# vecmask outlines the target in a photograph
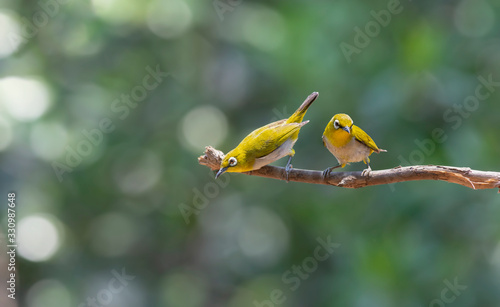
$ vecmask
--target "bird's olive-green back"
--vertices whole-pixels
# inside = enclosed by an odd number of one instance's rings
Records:
[[[280,146],[287,140],[291,138],[294,140],[298,138],[298,134],[301,127],[308,122],[296,123],[284,123],[284,119],[280,121],[275,122],[262,127],[255,130],[242,140],[237,147],[227,154],[227,156],[240,156],[240,153],[244,152],[247,160],[253,164],[255,159],[268,155]]]

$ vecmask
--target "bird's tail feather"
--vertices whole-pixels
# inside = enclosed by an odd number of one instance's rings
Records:
[[[302,122],[302,120],[309,107],[315,100],[319,95],[319,93],[317,92],[313,92],[313,93],[309,95],[299,108],[288,118],[287,123],[298,123]]]

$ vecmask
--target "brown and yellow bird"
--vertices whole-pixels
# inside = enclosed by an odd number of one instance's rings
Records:
[[[353,162],[358,162],[362,161],[368,166],[367,169],[363,170],[362,175],[368,175],[371,170],[369,156],[374,152],[378,153],[387,151],[383,149],[379,149],[371,137],[360,128],[352,123],[354,122],[349,115],[343,113],[334,115],[327,125],[322,136],[324,146],[335,156],[338,161],[339,165],[325,169],[322,175],[326,177],[334,168],[343,167],[347,164]]]

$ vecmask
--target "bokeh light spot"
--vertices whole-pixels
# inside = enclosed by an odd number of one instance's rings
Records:
[[[95,13],[102,15],[106,14],[111,11],[112,11],[113,7],[119,1],[113,0],[91,0],[92,6]]]
[[[39,123],[33,127],[31,134],[30,139],[31,146],[34,152],[38,157],[49,161],[57,158],[64,153],[64,148],[68,141],[68,134],[66,130],[60,124],[56,123]]]
[[[22,219],[18,222],[18,249],[19,255],[28,260],[36,262],[44,261],[50,259],[58,249],[61,243],[61,237],[54,223],[55,218],[42,216],[29,216]]]
[[[288,231],[282,221],[278,216],[271,212],[261,208],[255,207],[244,210],[246,211],[243,215],[243,222],[239,231],[238,242],[243,254],[265,265],[276,262],[281,257],[288,247],[289,236]]]
[[[179,36],[191,26],[192,16],[192,12],[188,5],[183,0],[161,0],[152,2],[148,8],[147,21],[148,26],[153,33],[160,37],[168,39]]]
[[[119,24],[126,23],[140,23],[143,18],[143,3],[139,1],[127,0],[91,0],[93,10],[97,16],[111,23]]]
[[[8,77],[0,79],[0,101],[11,116],[20,121],[31,121],[36,119],[43,115],[46,112],[50,105],[50,96],[47,87],[41,82],[37,80],[17,77]]]
[[[115,181],[122,192],[131,195],[139,194],[147,191],[153,187],[158,181],[161,178],[163,166],[161,161],[157,154],[150,151],[138,151],[125,154],[118,159],[114,166],[114,177]]]
[[[182,142],[188,145],[188,147],[197,153],[203,150],[205,146],[210,145],[216,147],[224,140],[228,132],[228,125],[226,117],[219,109],[211,106],[203,106],[191,110],[182,120],[182,132],[180,136]]]
[[[21,35],[20,28],[19,24],[10,16],[0,11],[0,41],[2,42],[0,45],[0,58],[7,57],[16,51],[19,47],[23,39]]]
[[[244,18],[242,19],[243,29],[243,34],[244,38],[247,42],[255,47],[264,51],[271,51],[281,46],[285,40],[286,26],[285,21],[279,13],[265,6],[259,5],[244,7]]]
[[[460,4],[457,7],[455,13],[455,24],[459,32],[465,36],[474,37],[481,37],[491,30],[494,24],[495,15],[490,5],[485,0],[462,0]]]
[[[65,285],[60,282],[56,280],[49,279],[45,279],[38,282],[33,285],[29,290],[26,297],[27,305],[29,307],[63,306],[70,306],[74,305],[74,299],[70,292]]]

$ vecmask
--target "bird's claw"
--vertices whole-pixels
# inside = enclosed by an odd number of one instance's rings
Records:
[[[286,181],[288,184],[289,180],[289,173],[293,167],[291,164],[287,164],[285,168],[286,176]]]
[[[332,169],[333,168],[328,168],[324,170],[322,174],[324,179],[326,179],[330,173]]]
[[[372,170],[371,171],[371,167],[366,168],[368,169],[363,170],[361,174],[362,176],[366,176],[369,177]]]

